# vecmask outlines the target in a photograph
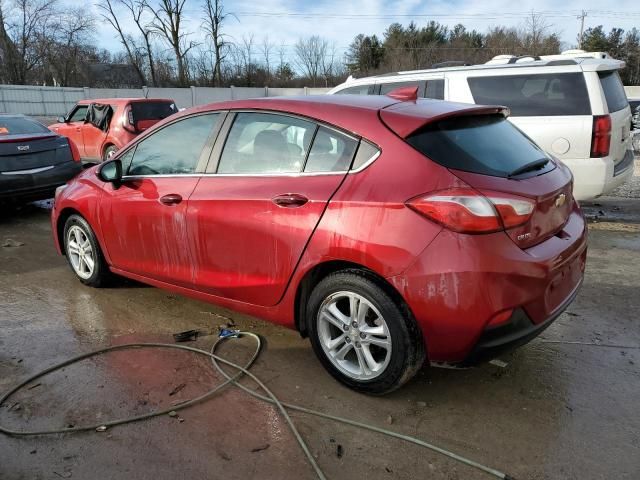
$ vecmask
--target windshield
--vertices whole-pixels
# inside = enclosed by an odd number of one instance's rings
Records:
[[[507,177],[528,165],[539,165],[535,169],[537,174],[548,171],[554,167],[551,162],[538,161],[548,159],[547,155],[531,140],[501,115],[482,115],[447,119],[428,126],[407,139],[408,143],[432,160],[445,167],[475,173],[500,177]],[[524,174],[530,170],[525,168]]]

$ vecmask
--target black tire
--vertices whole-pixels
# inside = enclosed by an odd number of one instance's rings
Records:
[[[107,285],[112,279],[112,275],[106,262],[103,254],[92,229],[86,220],[79,215],[75,214],[69,217],[65,223],[63,238],[63,244],[66,257],[69,264],[72,270],[83,284],[94,287],[101,287]],[[74,265],[70,249],[70,233],[73,228],[76,233],[80,229],[84,234],[91,248],[91,257],[93,260],[93,271],[89,274],[84,276],[78,273]]]
[[[307,330],[316,356],[332,376],[351,389],[367,394],[382,395],[397,389],[411,379],[424,366],[426,355],[422,335],[412,315],[406,306],[394,300],[387,292],[378,278],[366,271],[352,269],[341,271],[328,275],[315,286],[309,298],[307,312]],[[328,356],[323,347],[319,332],[319,310],[327,298],[339,292],[352,292],[364,298],[377,309],[383,317],[389,331],[391,351],[388,363],[375,378],[367,380],[355,379],[341,371]]]
[[[108,161],[118,150],[118,148],[114,145],[109,145],[105,150],[103,156],[103,161]]]

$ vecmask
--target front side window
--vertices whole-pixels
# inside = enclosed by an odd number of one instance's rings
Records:
[[[315,123],[292,117],[274,114],[241,112],[237,114],[226,141],[219,163],[217,173],[224,174],[262,174],[295,173],[301,172],[316,128]]]
[[[68,122],[77,122],[84,121],[86,117],[88,106],[86,105],[79,105],[73,112],[69,118]]]
[[[357,140],[331,129],[321,126],[316,133],[304,170],[306,172],[338,172],[348,170],[358,144]]]
[[[195,172],[202,151],[210,136],[219,117],[218,112],[190,117],[180,120],[165,127],[138,143],[128,169],[128,175],[150,175],[189,174]]]
[[[476,77],[469,77],[468,82],[475,104],[502,105],[509,107],[511,111],[511,116],[551,116],[590,115],[591,111],[589,99],[583,73],[555,73],[553,74],[540,74]]]
[[[349,87],[344,89],[337,92],[334,93],[336,94],[349,94],[362,95],[366,95],[370,93],[371,85],[359,85],[357,86]]]

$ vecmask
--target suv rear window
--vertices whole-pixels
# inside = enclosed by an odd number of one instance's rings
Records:
[[[504,76],[480,77],[469,77],[467,81],[476,104],[505,105],[511,109],[511,116],[554,116],[577,115],[591,115],[589,98],[583,74],[579,73],[558,73],[554,74],[539,74]]]
[[[135,121],[146,120],[161,120],[177,112],[178,110],[175,104],[171,102],[133,102],[131,106],[133,117]]]
[[[474,173],[507,178],[511,173],[524,166],[538,160],[547,158],[546,154],[531,140],[501,115],[481,115],[446,119],[429,125],[408,138],[408,143],[435,162],[445,167]],[[546,166],[547,171],[553,168],[550,161]]]
[[[627,108],[628,102],[621,80],[617,71],[598,72],[600,80],[603,89],[609,112],[611,113]]]

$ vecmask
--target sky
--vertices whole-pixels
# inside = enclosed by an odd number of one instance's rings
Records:
[[[239,43],[253,33],[255,43],[261,44],[266,37],[270,42],[283,48],[286,61],[292,61],[295,55],[293,46],[299,38],[319,34],[335,46],[340,56],[345,52],[349,44],[358,33],[381,35],[392,21],[407,24],[412,20],[421,26],[432,20],[451,26],[461,22],[468,28],[486,32],[490,27],[501,25],[517,27],[523,25],[526,17],[532,10],[543,15],[553,31],[558,32],[565,48],[574,47],[580,27],[580,21],[577,17],[582,10],[586,10],[585,29],[602,24],[606,31],[618,27],[628,30],[634,27],[640,28],[640,3],[636,0],[618,0],[608,3],[592,0],[558,2],[553,0],[522,1],[504,0],[459,0],[454,1],[380,0],[227,0],[223,4],[227,12],[234,13],[237,18],[229,17],[223,29],[232,41]],[[187,27],[194,32],[192,38],[200,43],[205,39],[200,26],[203,17],[201,0],[186,0]],[[100,46],[112,50],[121,50],[114,31],[102,21],[96,33],[96,40]],[[275,61],[279,60],[278,47],[272,53]],[[125,18],[123,22],[126,26],[130,22]]]

